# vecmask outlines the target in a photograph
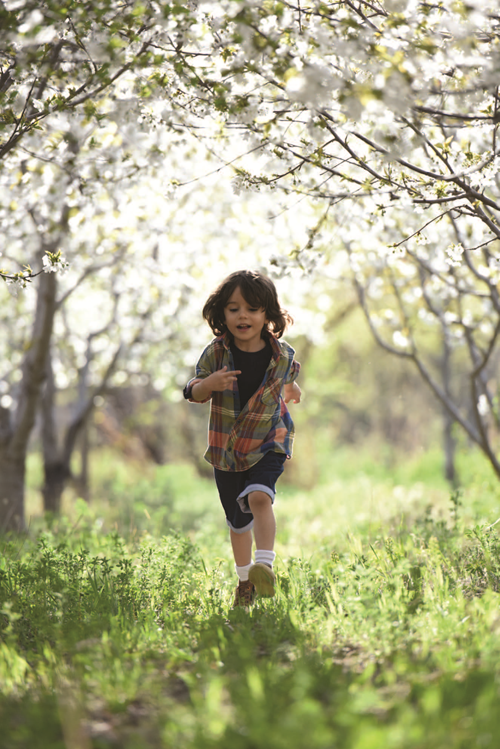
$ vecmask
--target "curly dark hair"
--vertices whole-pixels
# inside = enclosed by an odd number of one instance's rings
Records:
[[[267,277],[256,271],[243,270],[232,273],[222,281],[215,291],[210,295],[203,308],[202,314],[216,336],[223,335],[227,330],[224,310],[235,289],[239,287],[242,295],[248,304],[254,307],[264,309],[268,323],[264,331],[274,334],[278,339],[282,336],[287,326],[292,324],[293,320],[287,311],[281,308],[274,283]]]

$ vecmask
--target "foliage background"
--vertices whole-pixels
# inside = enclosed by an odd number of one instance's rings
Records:
[[[0,217],[3,235],[0,299],[0,526],[9,532],[0,539],[0,740],[7,747],[256,747],[494,747],[498,731],[498,596],[499,588],[498,337],[500,333],[498,124],[499,18],[494,2],[285,2],[222,0],[216,3],[3,0],[0,4]],[[219,278],[240,267],[260,267],[275,278],[283,302],[297,321],[287,335],[302,363],[303,400],[293,411],[299,437],[278,496],[278,596],[247,613],[230,610],[235,577],[210,471],[204,460],[207,409],[185,404],[180,392],[208,335],[199,313],[203,301]]]

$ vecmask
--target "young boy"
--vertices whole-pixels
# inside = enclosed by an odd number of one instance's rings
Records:
[[[275,578],[273,569],[276,526],[273,509],[276,482],[284,469],[285,460],[291,457],[294,429],[286,404],[291,401],[298,403],[302,392],[295,381],[301,365],[294,359],[294,350],[285,342],[279,340],[287,326],[293,322],[289,314],[280,307],[275,286],[270,279],[257,272],[239,271],[228,276],[210,296],[203,309],[203,314],[216,337],[204,350],[196,366],[196,375],[185,387],[183,396],[192,402],[204,403],[211,399],[208,445],[205,458],[213,467],[216,482],[228,525],[239,583],[235,593],[234,606],[249,606],[257,595],[271,598],[275,593]],[[255,542],[255,562],[252,562],[252,531]]]

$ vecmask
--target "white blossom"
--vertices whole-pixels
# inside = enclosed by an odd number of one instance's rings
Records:
[[[453,267],[457,267],[461,265],[464,249],[463,244],[460,243],[456,244],[450,244],[446,249],[446,254],[447,256],[446,261],[449,266]]]
[[[401,331],[395,331],[392,336],[393,342],[397,347],[403,348],[407,348],[410,343],[408,337],[404,335]]]
[[[488,400],[485,394],[480,394],[477,404],[477,409],[480,415],[484,417],[488,414],[490,410]]]

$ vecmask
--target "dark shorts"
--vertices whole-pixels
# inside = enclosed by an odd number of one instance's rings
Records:
[[[253,522],[253,517],[248,504],[248,494],[254,491],[261,491],[269,495],[274,503],[276,481],[283,472],[286,459],[285,454],[270,451],[264,455],[258,463],[246,471],[238,472],[229,472],[214,468],[214,474],[221,502],[225,511],[227,524],[235,533],[243,533],[252,528]]]

